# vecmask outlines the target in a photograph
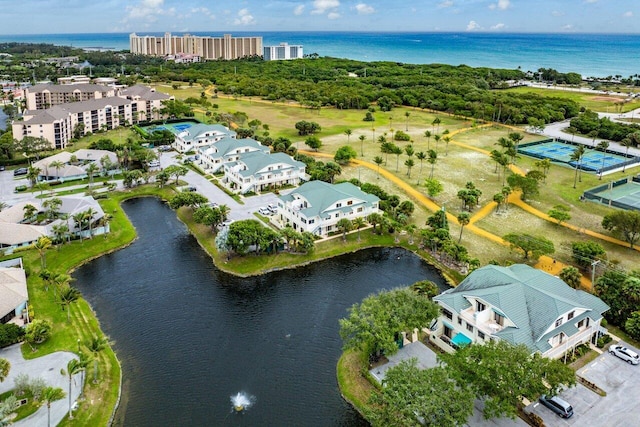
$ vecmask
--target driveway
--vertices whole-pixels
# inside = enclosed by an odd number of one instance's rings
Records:
[[[606,396],[601,396],[581,385],[561,392],[559,396],[571,404],[574,409],[574,416],[567,420],[558,417],[548,409],[536,402],[528,406],[524,411],[533,412],[542,417],[547,427],[576,425],[611,426],[617,425],[630,426],[639,426],[640,400],[637,396],[640,389],[640,366],[630,365],[618,358],[605,352],[588,365],[577,371],[578,375],[593,383],[606,392]]]
[[[42,378],[48,386],[63,388],[66,396],[69,387],[68,376],[60,374],[61,369],[66,369],[68,361],[77,357],[74,353],[66,352],[57,352],[30,360],[25,360],[20,349],[21,345],[17,344],[0,350],[0,358],[8,359],[11,365],[9,376],[0,385],[0,394],[13,389],[15,378],[20,374],[27,374],[31,379]],[[11,425],[22,427],[47,427],[47,405],[42,405],[36,412],[27,418],[17,422]],[[51,403],[51,425],[56,425],[67,415],[69,406],[68,395],[64,399]],[[82,374],[77,374],[73,377],[71,398],[74,403],[80,394]]]
[[[542,135],[553,138],[560,138],[569,141],[582,144],[587,146],[587,148],[593,148],[594,143],[592,138],[574,135],[564,132],[565,129],[570,126],[570,120],[564,120],[566,121],[552,123],[546,126]],[[613,141],[609,141],[610,144],[607,150],[609,150],[625,154],[627,149],[617,142]],[[631,147],[628,151],[628,154],[636,156],[640,156],[640,149]],[[596,138],[595,142],[596,146],[601,140],[600,138]],[[640,117],[640,113],[636,116]]]

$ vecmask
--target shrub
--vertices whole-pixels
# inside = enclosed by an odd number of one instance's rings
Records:
[[[541,417],[534,413],[527,413],[527,415],[529,419],[531,425],[535,427],[545,427],[545,423]]]
[[[8,346],[16,343],[22,341],[25,334],[24,330],[18,326],[14,324],[0,324],[0,348]]]
[[[604,335],[603,335],[597,339],[597,344],[596,344],[598,348],[602,348],[606,346],[605,345],[612,341],[612,339],[610,335],[606,334]]]

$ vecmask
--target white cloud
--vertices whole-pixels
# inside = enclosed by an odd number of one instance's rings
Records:
[[[466,31],[471,31],[480,30],[481,28],[481,26],[475,21],[473,20],[469,22],[466,28]]]
[[[340,18],[342,16],[337,12],[331,12],[327,14],[327,18],[332,20]]]
[[[453,0],[444,0],[440,2],[437,7],[440,8],[448,8],[454,6],[454,4]]]
[[[501,30],[506,28],[506,25],[503,23],[499,23],[495,25],[490,27],[491,30]]]
[[[238,17],[234,20],[234,24],[237,25],[252,25],[256,23],[255,18],[252,16],[247,8],[242,8],[238,13]]]
[[[375,13],[375,9],[371,6],[363,3],[360,3],[355,6],[356,12],[360,15],[364,15],[371,14]]]
[[[592,4],[597,2],[599,0],[586,0],[583,2]]]
[[[628,17],[633,17],[633,13],[632,11],[628,11],[623,14],[623,17],[630,18]]]
[[[133,6],[126,6],[127,14],[125,21],[131,20],[142,19],[150,21],[155,21],[157,15],[162,15],[171,14],[172,10],[175,14],[175,9],[170,9],[167,11],[163,10],[164,0],[140,0],[138,4]]]
[[[552,15],[556,17],[560,17],[565,15],[565,13],[561,11],[559,11],[555,10],[551,12]]]
[[[194,8],[193,8],[189,11],[193,14],[200,14],[208,16],[211,15],[211,12],[208,8],[204,7],[196,8],[198,7]]]
[[[323,14],[328,11],[336,8],[340,6],[340,0],[314,0],[313,3],[314,9],[310,12],[313,14]]]
[[[571,24],[567,24],[560,28],[563,30],[568,31],[572,31],[574,28],[575,27]]]
[[[509,0],[498,0],[497,3],[493,3],[489,5],[489,8],[493,10],[495,9],[504,10],[508,9],[511,5]]]
[[[293,13],[294,15],[298,16],[303,14],[305,7],[304,5],[299,5],[295,7]]]

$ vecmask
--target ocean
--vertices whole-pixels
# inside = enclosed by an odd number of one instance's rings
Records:
[[[444,64],[513,69],[519,68],[525,71],[535,71],[541,68],[553,68],[561,72],[578,72],[584,77],[631,76],[640,73],[640,62],[636,59],[640,48],[640,34],[627,35],[615,34],[554,34],[456,33],[368,32],[233,32],[233,36],[263,36],[263,45],[272,45],[284,42],[303,45],[305,54],[315,53],[326,56],[367,61],[389,61],[416,64],[440,63]],[[129,49],[129,33],[95,33],[84,34],[0,35],[0,42],[39,42],[78,47],[122,50]],[[207,32],[191,32],[195,35],[221,36],[223,33]],[[145,33],[140,34],[162,35],[162,33]]]

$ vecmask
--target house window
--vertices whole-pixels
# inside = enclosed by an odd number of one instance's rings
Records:
[[[467,322],[466,328],[469,332],[473,332],[474,330],[474,329],[473,325],[472,325],[468,323]]]
[[[501,326],[504,326],[504,316],[501,315],[497,313],[494,313],[494,315],[495,323]]]
[[[484,311],[486,309],[486,305],[479,301],[476,301],[476,311],[479,312]]]
[[[481,339],[485,339],[485,334],[483,332],[479,331],[478,332],[478,338]]]
[[[343,205],[341,203],[337,203],[336,206],[338,208],[339,208]]]
[[[360,206],[357,210],[358,214],[359,213],[363,212],[363,208],[361,207]]]
[[[352,205],[353,203],[353,201],[349,200],[347,203],[347,205]]]
[[[459,315],[458,318],[458,324],[461,325],[463,324],[463,320],[462,319]]]
[[[444,316],[450,320],[452,320],[452,316],[453,317],[451,312],[445,309],[442,309],[442,312]]]
[[[308,222],[310,224],[312,224],[316,221],[314,219],[310,219]]]
[[[335,216],[335,218],[338,218],[339,217],[339,213],[336,213]]]
[[[567,320],[571,320],[574,316],[575,312],[573,311],[569,313],[567,317]]]
[[[555,327],[559,327],[563,322],[563,319],[561,318],[559,319],[557,319],[555,323]]]

